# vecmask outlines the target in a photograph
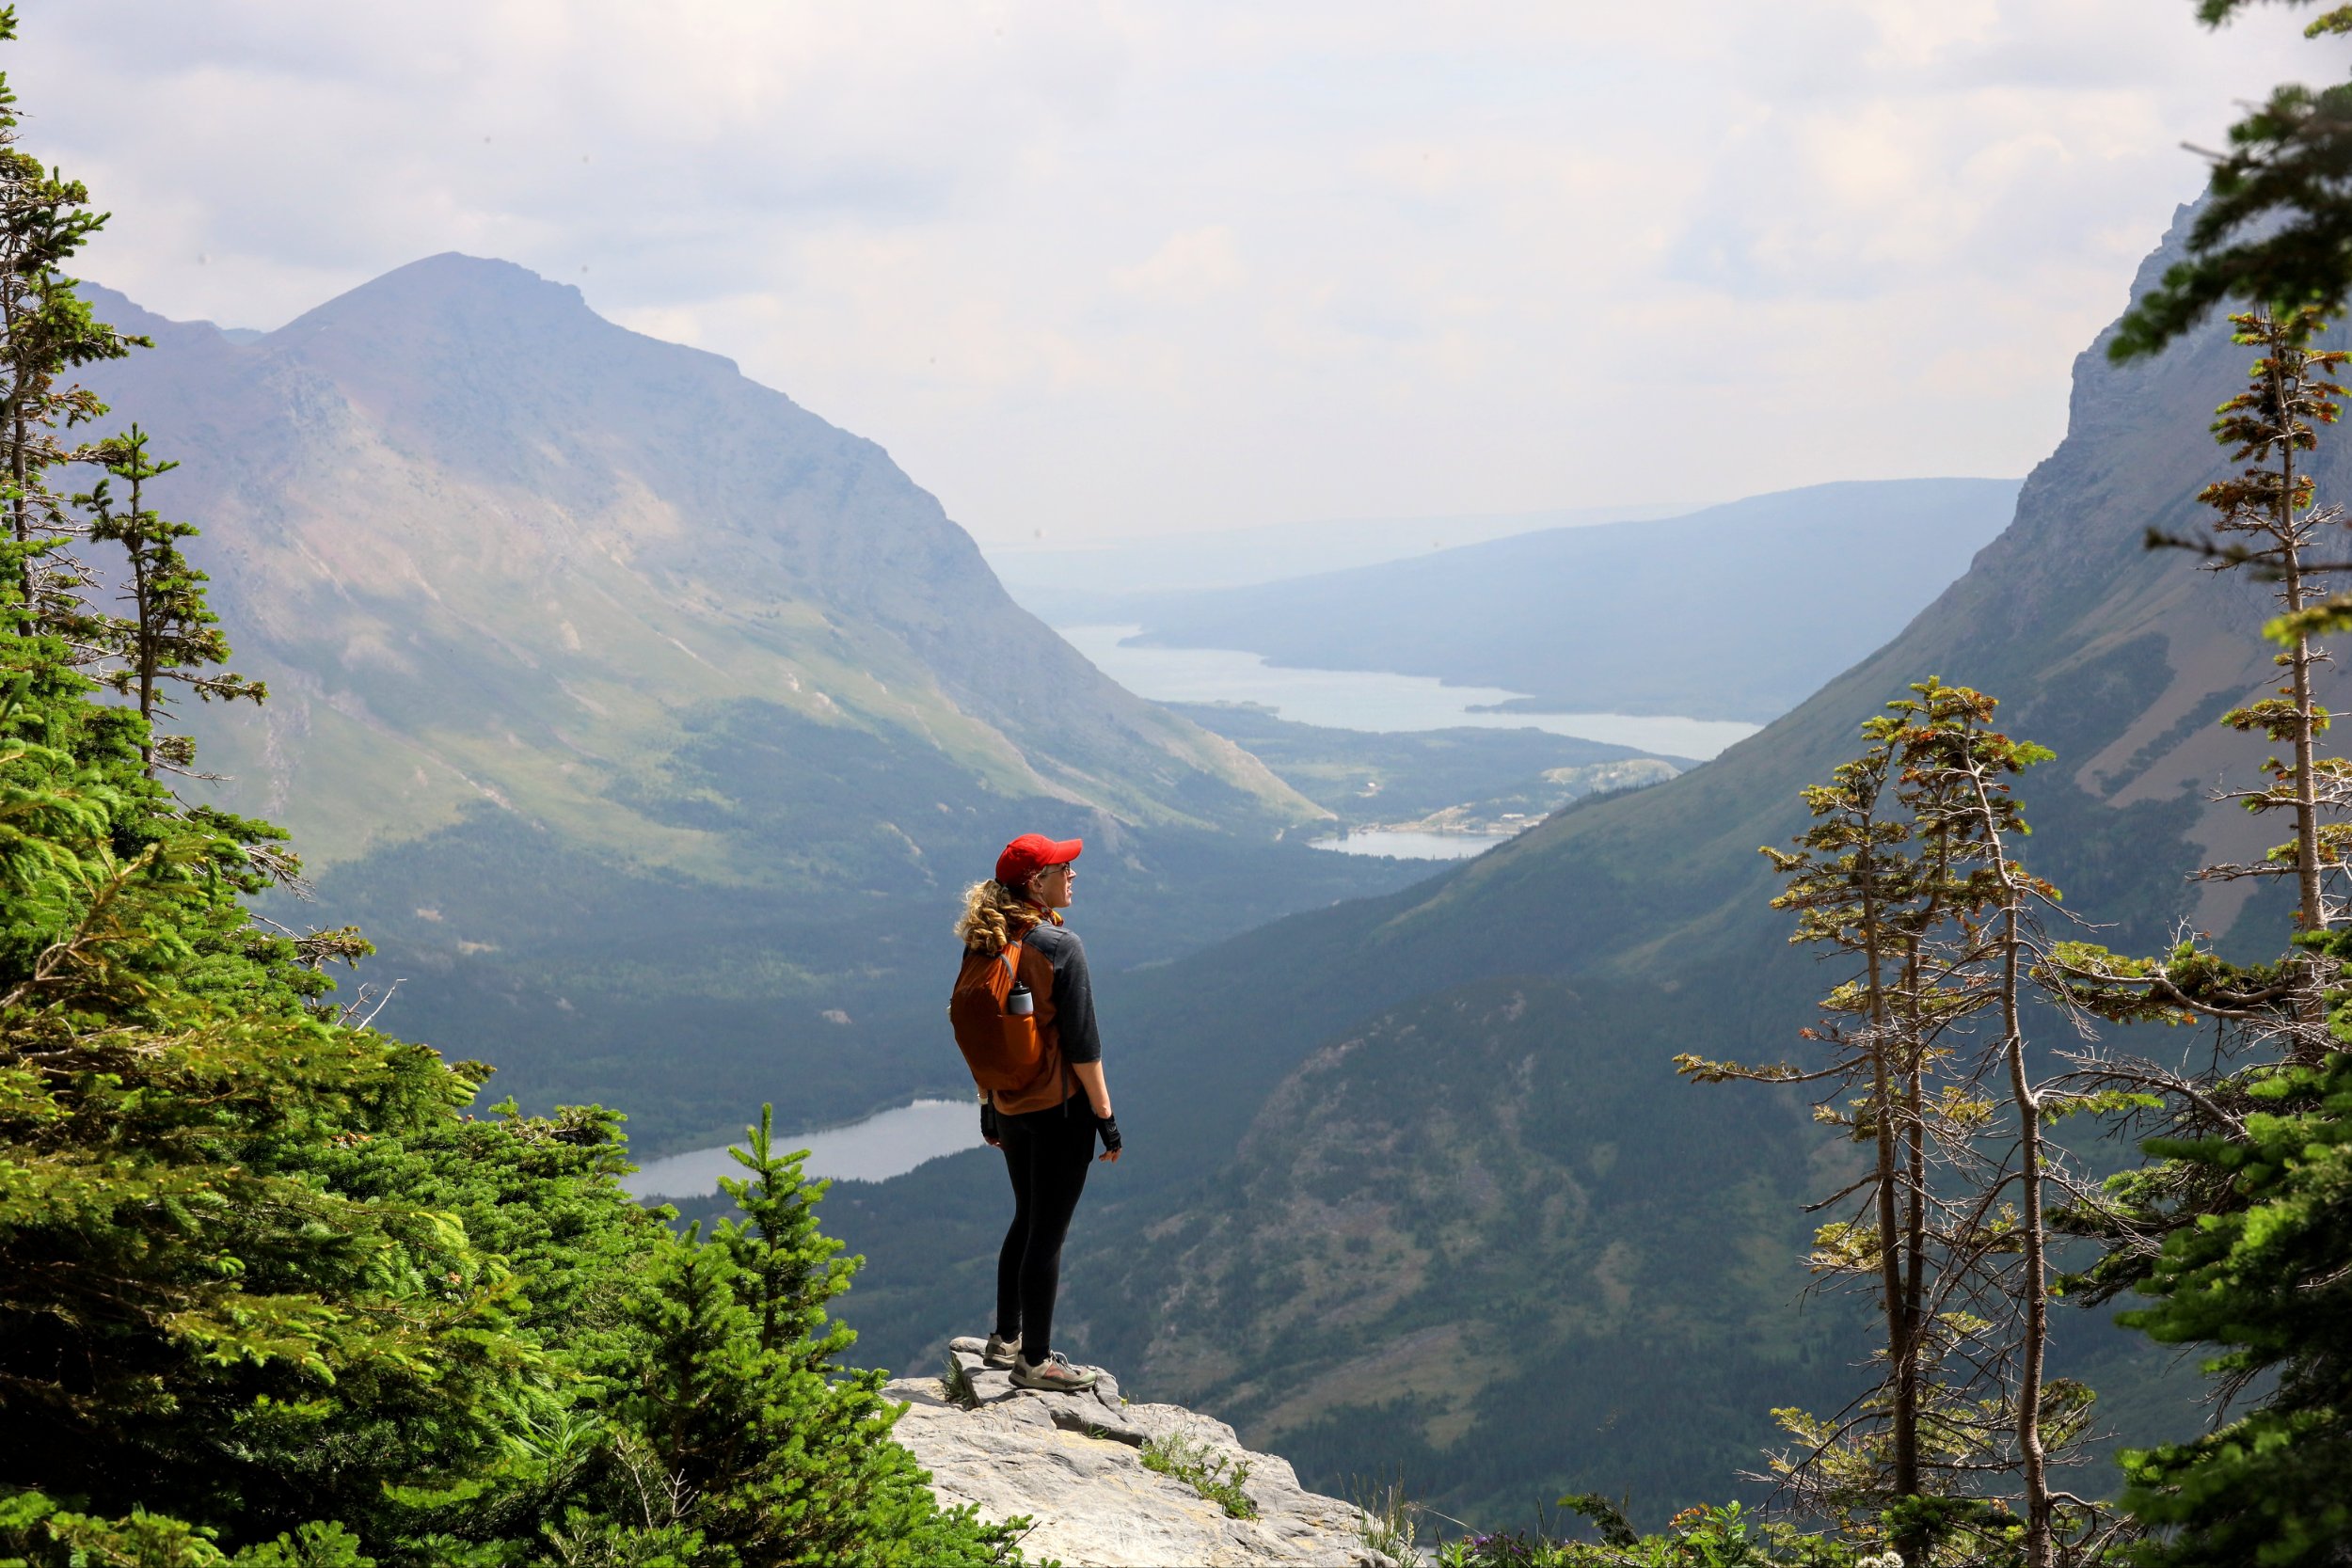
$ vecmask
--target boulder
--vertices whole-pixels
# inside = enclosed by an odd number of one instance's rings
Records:
[[[1361,1544],[1355,1506],[1302,1488],[1288,1462],[1246,1449],[1230,1425],[1177,1405],[1128,1402],[1110,1377],[1083,1395],[1013,1389],[1007,1373],[982,1364],[980,1338],[952,1340],[947,1376],[898,1379],[887,1386],[887,1396],[907,1405],[895,1434],[930,1472],[932,1488],[945,1505],[973,1504],[989,1520],[1029,1516],[1034,1525],[1021,1544],[1030,1560],[1058,1560],[1070,1568],[1160,1568],[1170,1563],[1219,1568],[1270,1568],[1307,1564],[1351,1568],[1397,1568],[1391,1558]],[[1255,1518],[1236,1519],[1184,1481],[1145,1467],[1144,1446],[1161,1438],[1188,1441],[1232,1466],[1248,1465],[1241,1491],[1256,1508]]]

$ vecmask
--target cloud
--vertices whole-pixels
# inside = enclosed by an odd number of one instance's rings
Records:
[[[2070,358],[2121,306],[2131,269],[2201,177],[2182,140],[2213,143],[2241,101],[2282,79],[2339,74],[2341,48],[2302,42],[2285,11],[2203,34],[2183,0],[1659,0],[1636,8],[1584,0],[1301,0],[1279,8],[1216,0],[428,0],[370,8],[290,0],[29,0],[7,68],[29,115],[27,146],[88,180],[115,219],[87,270],[165,312],[267,327],[398,263],[448,248],[504,256],[572,283],[616,320],[722,353],[827,417],[878,440],[980,533],[1156,531],[1304,516],[1499,511],[1742,493],[1835,477],[2025,470],[2060,434]],[[1855,363],[1909,367],[1903,398],[1852,398]]]
[[[1241,287],[1246,277],[1232,230],[1222,225],[1212,225],[1170,235],[1148,259],[1131,267],[1113,268],[1111,285],[1120,293],[1144,299],[1194,306]]]

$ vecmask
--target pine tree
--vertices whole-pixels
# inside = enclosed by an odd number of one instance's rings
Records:
[[[110,477],[128,487],[127,504],[118,507],[108,481],[101,481],[92,491],[72,499],[89,513],[88,536],[95,542],[119,543],[126,557],[126,579],[119,596],[131,607],[126,617],[84,616],[85,644],[102,651],[106,659],[101,678],[115,690],[132,698],[148,731],[141,743],[142,764],[151,778],[158,765],[183,770],[195,762],[191,737],[159,734],[169,685],[180,685],[207,701],[265,701],[266,686],[215,668],[229,658],[228,642],[206,601],[206,575],[188,563],[178,543],[201,531],[192,525],[167,521],[145,503],[145,484],[179,467],[150,457],[146,434],[135,423],[125,436],[99,444],[95,455]]]
[[[2340,1323],[2352,1320],[2352,1191],[2344,1151],[2352,1133],[2352,1074],[2343,1042],[2352,1036],[2352,995],[2343,983],[2352,938],[2343,920],[2352,766],[2316,752],[2328,717],[2290,687],[2224,721],[2295,748],[2294,761],[2269,760],[2270,784],[2239,796],[2253,810],[2292,809],[2298,832],[2258,865],[2208,867],[2206,877],[2295,876],[2298,891],[2296,928],[2280,956],[2264,963],[2231,963],[2195,941],[2156,958],[2129,959],[2086,945],[2057,953],[2054,967],[2079,1004],[2119,1022],[2211,1025],[2216,1042],[2206,1062],[2175,1065],[2100,1052],[2082,1061],[2076,1078],[2144,1107],[2149,1163],[2076,1199],[2066,1223],[2100,1244],[2100,1255],[2068,1287],[2094,1304],[2135,1292],[2153,1303],[2120,1315],[2165,1344],[2210,1346],[2222,1397],[2240,1400],[2276,1378],[2249,1409],[2197,1441],[2124,1454],[2127,1509],[2154,1532],[2136,1551],[2150,1565],[2340,1562],[2352,1556],[2352,1512],[2341,1500],[2341,1478],[2352,1465],[2352,1392]],[[2305,350],[2324,324],[2308,309],[2278,322],[2256,312],[2237,318],[2241,340],[2265,349],[2247,392],[2224,405],[2216,436],[2266,464],[2206,490],[2204,499],[2265,545],[2207,551],[2280,582],[2282,613],[2265,627],[2290,673],[2318,655],[2310,639],[2352,626],[2352,598],[2311,595],[2304,553],[2342,511],[2315,506],[2312,484],[2284,460],[2313,448],[2342,389],[2325,380],[2346,356]]]
[[[2193,327],[2225,300],[2246,300],[2284,312],[2313,305],[2334,315],[2352,298],[2352,213],[2344,200],[2344,171],[2352,165],[2352,86],[2341,84],[2320,88],[2286,84],[2229,128],[2229,150],[2213,155],[2208,195],[2187,238],[2188,258],[2167,270],[2160,286],[2128,311],[2108,352],[2117,360],[2153,355]],[[2217,29],[2246,11],[2255,0],[2193,0],[2200,22]],[[2352,6],[2334,5],[2305,29],[2315,40],[2352,34]]]
[[[1830,783],[1802,792],[1814,822],[1792,851],[1764,848],[1788,884],[1772,906],[1798,913],[1792,942],[1823,944],[1858,961],[1823,1000],[1824,1023],[1804,1034],[1832,1049],[1830,1065],[1808,1070],[1786,1065],[1758,1068],[1680,1055],[1677,1069],[1702,1082],[1829,1083],[1835,1088],[1816,1105],[1816,1119],[1841,1125],[1874,1148],[1871,1172],[1841,1194],[1867,1217],[1831,1221],[1818,1230],[1811,1266],[1831,1277],[1875,1279],[1885,1326],[1884,1372],[1879,1394],[1856,1406],[1854,1421],[1820,1422],[1793,1411],[1784,1416],[1809,1452],[1786,1472],[1824,1511],[1875,1510],[1923,1492],[1918,1418],[1925,1262],[1924,1079],[1935,1012],[1920,970],[1921,938],[1937,920],[1937,893],[1922,887],[1922,863],[1913,855],[1911,820],[1896,787],[1904,719],[1899,712],[1865,721],[1863,754],[1835,769]],[[1883,1441],[1854,1433],[1883,1425]],[[1871,1456],[1858,1466],[1850,1461],[1857,1449]]]
[[[2215,513],[2212,537],[2151,536],[2151,546],[2190,548],[2222,569],[2244,569],[2276,583],[2281,613],[2264,627],[2290,678],[2276,693],[2226,713],[2223,724],[2285,750],[2265,759],[2266,784],[2221,794],[2256,813],[2287,812],[2295,833],[2256,863],[2210,864],[2194,874],[2199,880],[2294,879],[2296,931],[2282,954],[2261,963],[2226,962],[2203,939],[2185,938],[2166,955],[2128,958],[2089,942],[2058,944],[2050,970],[2078,1006],[2117,1023],[2210,1024],[2216,1046],[2202,1064],[2097,1050],[2077,1056],[2074,1084],[2141,1106],[2137,1114],[2162,1148],[2244,1139],[2254,1089],[2284,1063],[2321,1064],[2341,1049],[2329,1022],[2344,971],[2340,940],[2346,845],[2352,844],[2352,767],[2319,751],[2331,716],[2312,695],[2310,671],[2327,656],[2312,639],[2345,624],[2352,601],[2317,590],[2341,565],[2314,546],[2344,518],[2341,507],[2318,505],[2309,465],[2297,462],[2338,420],[2342,388],[2329,379],[2348,356],[2308,347],[2326,324],[2314,309],[2277,316],[2259,310],[2233,316],[2237,341],[2261,350],[2244,390],[2220,406],[2212,433],[2247,467],[2200,493]],[[2142,1286],[2174,1235],[2243,1204],[2233,1180],[2211,1161],[2157,1158],[2071,1205],[2060,1223],[2099,1243],[2098,1259],[2068,1280],[2069,1292],[2089,1306],[2106,1303]]]
[[[2235,1395],[2275,1379],[2254,1408],[2201,1438],[2125,1455],[2126,1508],[2162,1532],[2142,1545],[2137,1559],[2146,1568],[2313,1568],[2352,1560],[2352,1057],[2340,1053],[2322,1066],[2293,1064],[2252,1089],[2257,1104],[2239,1137],[2155,1141],[2152,1154],[2210,1167],[2237,1190],[2240,1205],[2174,1237],[2140,1289],[2154,1304],[2121,1316],[2165,1345],[2208,1345],[2220,1353],[2204,1364]]]
[[[1981,1173],[1967,1196],[1971,1223],[1958,1239],[1961,1279],[1985,1277],[1994,1288],[1975,1292],[1979,1303],[1994,1296],[2013,1305],[2021,1322],[1991,1336],[1995,1408],[2007,1407],[2023,1517],[2022,1543],[2025,1568],[2055,1568],[2061,1530],[2088,1528],[2089,1519],[2061,1520],[2050,1474],[2054,1449],[2082,1435],[2087,1389],[2052,1387],[2046,1370],[2052,1277],[2045,1206],[2054,1172],[2042,1124],[2058,1103],[2037,1082],[2028,1063],[2023,1019],[2036,955],[2030,924],[2037,902],[2057,903],[2057,889],[2027,873],[2012,853],[2013,842],[2028,832],[2009,780],[2053,753],[1992,729],[1995,702],[1974,691],[1931,686],[1923,691],[1923,721],[1906,736],[1902,760],[1930,803],[1923,828],[1963,845],[1973,866],[1954,963],[1981,973],[1980,1001],[1997,1013],[1998,1035],[1989,1053],[2004,1068],[2010,1094],[2009,1134],[2000,1159],[1984,1162],[1982,1138],[1963,1146]]]
[[[78,610],[79,575],[71,562],[53,559],[56,543],[75,531],[61,496],[46,480],[51,469],[87,457],[87,450],[69,441],[68,433],[103,412],[92,393],[64,379],[77,366],[123,356],[147,341],[98,324],[63,268],[103,227],[107,215],[91,211],[87,187],[48,168],[22,150],[15,95],[0,72],[0,509],[7,513],[6,537],[0,540],[0,592],[7,592],[21,631]],[[16,38],[16,8],[0,5],[0,43]]]
[[[942,1564],[990,1562],[1018,1536],[1018,1527],[981,1531],[967,1513],[939,1516],[911,1456],[888,1439],[895,1412],[881,1397],[882,1374],[869,1372],[835,1382],[825,1370],[854,1339],[825,1307],[848,1284],[857,1260],[838,1259],[840,1244],[818,1231],[813,1212],[828,1183],[803,1181],[797,1154],[782,1155],[772,1147],[772,1111],[766,1108],[746,1149],[733,1151],[747,1175],[722,1182],[745,1217],[721,1221],[708,1241],[691,1231],[658,1250],[635,1310],[651,1347],[634,1390],[619,1405],[624,1419],[642,1433],[655,1471],[669,1479],[670,1513],[655,1528],[691,1531],[707,1551],[733,1552],[745,1563]]]
[[[145,486],[162,472],[137,430],[103,449],[128,498],[90,492],[98,536],[124,547],[132,614],[97,617],[56,547],[71,523],[49,476],[96,451],[68,445],[60,433],[103,410],[62,383],[72,364],[127,341],[87,319],[56,266],[92,228],[79,186],[44,173],[11,144],[0,149],[0,335],[11,525],[0,539],[0,1567],[490,1568],[551,1561],[734,1568],[797,1562],[1015,1561],[1011,1532],[939,1508],[914,1460],[890,1441],[880,1374],[836,1368],[850,1337],[824,1315],[853,1267],[816,1227],[817,1187],[758,1138],[739,1196],[752,1219],[707,1240],[675,1237],[617,1185],[628,1164],[613,1112],[467,1114],[490,1069],[386,1035],[337,1001],[326,967],[366,956],[356,931],[289,934],[253,919],[248,903],[299,869],[273,827],[177,800],[155,775],[186,756],[154,732],[167,681],[219,698],[262,694],[215,668],[228,650],[178,545],[191,531],[148,507]],[[136,704],[102,702],[89,663],[107,657],[104,679]]]
[[[1826,1066],[1753,1068],[1685,1057],[1677,1065],[1694,1077],[1827,1085],[1815,1117],[1873,1146],[1872,1165],[1818,1206],[1840,1211],[1818,1228],[1811,1266],[1824,1277],[1875,1285],[1885,1325],[1877,1386],[1836,1418],[1777,1412],[1798,1447],[1776,1460],[1773,1472],[1795,1507],[1861,1537],[1883,1529],[1907,1562],[2055,1562],[2106,1537],[2100,1511],[2053,1487],[2052,1467],[2074,1459],[2088,1431],[2089,1389],[2045,1376],[2050,1284],[2045,1195],[2072,1181],[2042,1132],[2045,1118],[2094,1107],[2079,1093],[2035,1080],[2023,1022],[2044,947],[2034,911],[2058,895],[2016,863],[2011,843],[2026,828],[2009,781],[2050,753],[1995,731],[1992,698],[1929,680],[1865,726],[1866,751],[1804,795],[1815,820],[1793,853],[1768,849],[1788,882],[1775,906],[1799,912],[1795,941],[1824,944],[1856,960],[1824,1000],[1824,1022],[1804,1035],[1830,1048]]]
[[[2315,932],[2329,924],[2322,895],[2323,867],[2337,851],[2323,821],[2322,796],[2332,792],[2315,748],[2330,716],[2313,696],[2313,673],[2326,657],[2313,642],[2313,614],[2329,601],[2316,591],[2341,566],[2312,557],[2318,536],[2343,520],[2342,508],[2316,506],[2313,476],[2298,460],[2318,446],[2317,427],[2336,422],[2344,388],[2330,378],[2352,356],[2309,346],[2328,324],[2317,310],[2309,307],[2279,316],[2261,310],[2233,315],[2233,341],[2261,349],[2245,389],[2221,405],[2211,431],[2244,467],[2236,476],[2208,484],[2198,499],[2214,512],[2213,539],[2180,539],[2151,531],[2151,544],[2193,549],[2220,570],[2251,568],[2275,583],[2282,615],[2274,625],[2288,682],[2275,695],[2231,710],[2221,722],[2242,733],[2259,731],[2288,752],[2265,762],[2271,783],[2262,789],[2231,792],[2249,812],[2287,811],[2296,835],[2257,865],[2210,865],[2198,874],[2201,879],[2224,880],[2251,877],[2295,878],[2298,928]]]

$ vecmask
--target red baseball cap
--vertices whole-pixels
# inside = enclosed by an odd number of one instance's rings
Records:
[[[999,856],[995,868],[995,881],[1018,890],[1040,871],[1073,861],[1082,853],[1083,840],[1056,841],[1037,833],[1026,833],[1011,840]]]

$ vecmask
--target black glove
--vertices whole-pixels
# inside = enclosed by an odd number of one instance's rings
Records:
[[[1122,1148],[1122,1141],[1116,1118],[1112,1116],[1102,1116],[1097,1117],[1097,1129],[1106,1152],[1118,1153]]]
[[[984,1141],[992,1146],[1000,1144],[1001,1139],[1000,1117],[992,1101],[982,1100],[980,1106],[980,1126]]]

